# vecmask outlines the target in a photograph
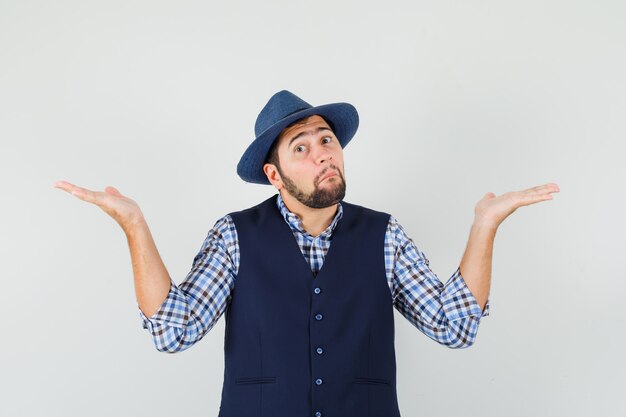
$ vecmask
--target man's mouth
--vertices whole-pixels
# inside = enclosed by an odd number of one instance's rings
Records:
[[[320,181],[320,183],[324,181],[326,179],[335,176],[337,176],[337,172],[333,170],[325,175]]]

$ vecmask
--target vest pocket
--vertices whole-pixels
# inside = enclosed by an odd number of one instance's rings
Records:
[[[391,385],[391,383],[389,379],[376,378],[362,377],[356,377],[353,379],[353,383],[357,384],[372,385]]]
[[[268,376],[269,377],[256,376],[258,377],[244,377],[236,378],[235,380],[235,384],[262,384],[275,383],[276,381],[276,377],[272,377]]]

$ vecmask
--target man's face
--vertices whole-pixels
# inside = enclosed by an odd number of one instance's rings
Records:
[[[337,138],[323,118],[317,115],[313,115],[282,131],[278,139],[277,148],[279,159],[279,166],[265,163],[264,170],[270,181],[279,189],[284,187],[286,192],[308,207],[315,208],[324,208],[334,205],[344,198],[346,187],[344,175],[343,150]]]

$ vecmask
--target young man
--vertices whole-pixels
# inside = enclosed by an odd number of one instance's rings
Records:
[[[488,193],[476,204],[475,218],[460,266],[444,286],[431,270],[425,254],[417,248],[393,216],[344,201],[346,184],[342,151],[358,129],[357,109],[345,102],[314,107],[284,89],[272,96],[259,115],[255,127],[256,137],[245,151],[236,170],[244,181],[273,185],[279,193],[250,208],[225,215],[215,223],[194,260],[192,270],[179,286],[168,275],[138,205],[111,186],[98,193],[61,181],[56,186],[100,207],[117,220],[127,234],[132,258],[139,313],[158,350],[172,353],[187,349],[206,335],[225,312],[225,368],[219,417],[271,416],[276,417],[313,416],[400,416],[396,393],[396,371],[394,337],[394,308],[431,339],[450,348],[465,348],[473,345],[481,317],[488,316],[493,242],[498,225],[519,207],[552,198],[550,193],[560,191],[555,183],[500,195]]]

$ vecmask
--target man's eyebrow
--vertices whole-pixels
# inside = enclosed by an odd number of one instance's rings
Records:
[[[288,148],[292,146],[290,145],[297,139],[303,135],[307,134],[307,132],[301,132],[292,138],[290,140],[288,144]],[[321,126],[323,127],[318,127],[317,132],[319,133],[320,131],[327,130],[332,132],[332,130],[330,128]]]

